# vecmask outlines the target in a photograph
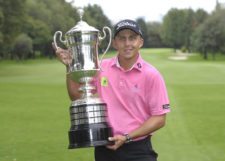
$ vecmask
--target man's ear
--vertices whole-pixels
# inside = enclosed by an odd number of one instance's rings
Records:
[[[117,49],[117,46],[114,39],[112,41],[112,47],[115,49]]]
[[[142,47],[144,43],[144,39],[142,37],[141,39],[140,42],[141,40],[139,47],[140,49]]]

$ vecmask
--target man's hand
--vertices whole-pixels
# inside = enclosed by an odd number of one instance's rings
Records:
[[[72,56],[70,51],[68,50],[63,49],[58,47],[57,49],[54,43],[52,43],[53,48],[55,51],[56,55],[60,62],[61,62],[65,65],[67,66],[68,65],[72,63]]]
[[[126,137],[122,135],[116,135],[112,137],[109,137],[109,141],[112,141],[116,144],[112,145],[109,145],[106,147],[112,150],[115,150],[122,146],[125,142],[126,141]]]

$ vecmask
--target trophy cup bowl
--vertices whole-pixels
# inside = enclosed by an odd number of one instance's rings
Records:
[[[80,18],[81,19],[78,24],[68,31],[65,35],[65,40],[62,40],[62,32],[60,31],[55,32],[54,37],[54,43],[58,49],[56,38],[59,36],[61,43],[65,44],[71,52],[71,62],[68,66],[69,69],[67,73],[71,78],[73,80],[80,83],[82,85],[79,89],[82,93],[82,98],[72,101],[70,108],[70,113],[71,127],[68,133],[69,137],[69,149],[80,148],[84,147],[97,146],[108,145],[113,143],[108,141],[108,137],[112,136],[112,130],[107,121],[107,104],[98,97],[91,92],[96,88],[92,84],[93,77],[100,71],[100,66],[98,56],[98,50],[99,42],[105,39],[106,35],[105,30],[108,30],[110,38],[109,39],[109,43],[102,57],[103,57],[108,50],[110,46],[111,42],[111,31],[109,27],[103,27],[103,36],[102,38],[99,31],[82,20],[83,10],[79,10]]]

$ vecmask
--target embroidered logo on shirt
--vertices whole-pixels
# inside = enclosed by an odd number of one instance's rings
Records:
[[[136,84],[131,88],[132,92],[136,93],[140,91],[139,87],[138,89],[138,84]]]
[[[108,86],[108,81],[107,77],[101,77],[101,86]]]
[[[139,63],[137,63],[138,68],[142,68],[142,65]]]
[[[163,109],[169,109],[170,108],[170,104],[166,104],[162,105]]]

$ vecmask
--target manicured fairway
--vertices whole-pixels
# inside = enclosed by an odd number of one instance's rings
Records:
[[[164,57],[159,58],[156,54],[152,55],[150,54],[144,57],[154,64],[163,74],[166,80],[171,100],[172,111],[168,116],[167,126],[156,134],[154,138],[154,143],[160,154],[159,161],[191,161],[189,160],[197,161],[221,161],[225,160],[225,152],[224,154],[225,146],[225,93],[225,62],[215,61],[198,61],[192,56],[190,56],[190,60],[186,61],[173,61],[169,60]]]
[[[67,132],[70,126],[69,117],[69,107],[70,101],[68,98],[65,83],[65,68],[56,60],[44,60],[39,59],[22,62],[18,62],[0,61],[0,161],[94,161],[93,152],[93,148],[88,148],[72,150],[67,150],[68,142]],[[167,85],[171,102],[172,112],[168,115],[166,127],[157,132],[153,138],[153,144],[156,150],[159,154],[159,161],[225,161],[225,61],[204,61],[192,55],[189,60],[184,61],[171,60],[167,58],[171,56],[173,51],[169,49],[142,49],[142,56],[158,68],[164,77]]]

